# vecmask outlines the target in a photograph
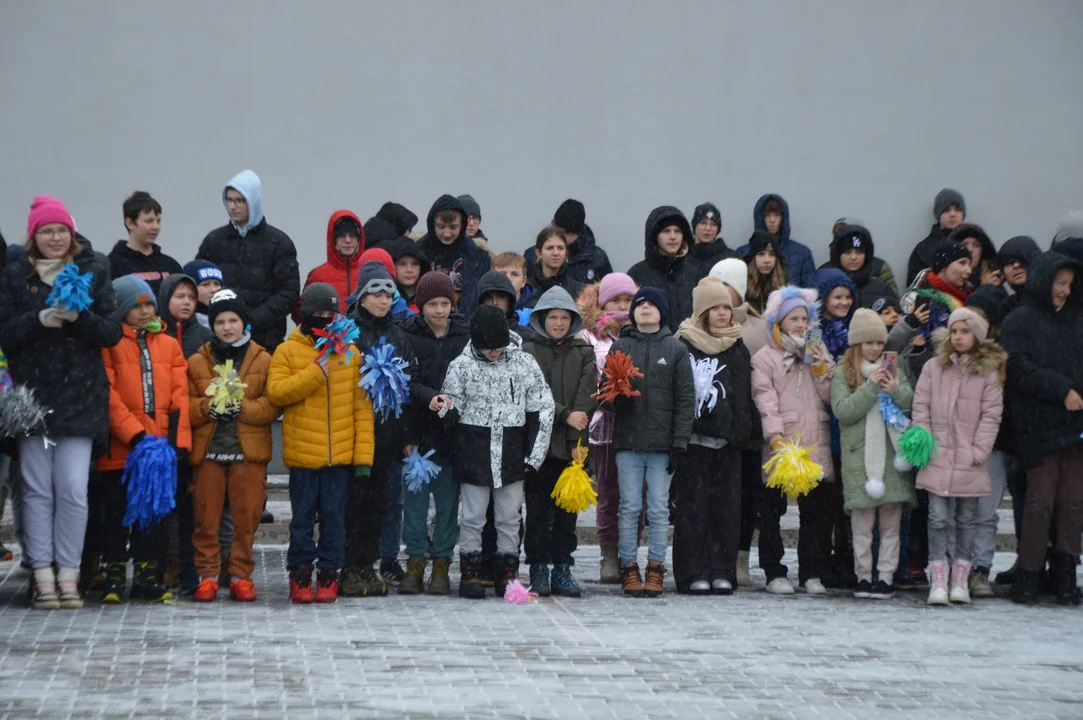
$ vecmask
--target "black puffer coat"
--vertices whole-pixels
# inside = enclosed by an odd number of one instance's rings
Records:
[[[419,452],[423,454],[432,448],[443,458],[451,459],[453,425],[438,417],[437,413],[429,410],[429,404],[434,396],[440,393],[451,361],[460,355],[469,341],[469,323],[463,315],[454,314],[449,318],[448,329],[443,337],[437,338],[427,324],[421,314],[406,317],[399,325],[407,337],[417,360],[417,385],[411,384],[411,417],[408,421],[411,425],[412,440],[419,446]]]
[[[730,258],[742,259],[735,250],[728,247],[720,235],[713,242],[704,244],[693,242],[689,249],[690,262],[694,263],[696,267],[693,273],[696,282],[708,275],[713,266],[722,260]]]
[[[593,232],[589,225],[584,225],[584,229],[575,242],[568,246],[568,259],[567,268],[568,276],[582,283],[587,284],[600,281],[606,275],[614,271],[605,251],[597,245]],[[523,255],[527,264],[527,272],[528,276],[533,274],[537,265],[535,246],[532,245],[524,250]]]
[[[286,319],[297,303],[300,293],[299,271],[295,246],[287,234],[267,223],[265,217],[243,237],[231,223],[210,232],[202,242],[196,257],[216,264],[221,270],[225,279],[225,286],[234,291],[247,307],[252,328],[252,339],[272,354],[286,336]]]
[[[921,271],[932,267],[936,252],[947,240],[951,230],[942,229],[937,223],[932,225],[929,235],[917,244],[912,252],[908,261],[906,280],[906,286],[910,287]]]
[[[691,365],[687,348],[664,326],[658,333],[644,334],[631,325],[621,328],[620,336],[610,349],[609,356],[618,351],[629,355],[635,367],[643,373],[643,378],[632,381],[633,388],[640,391],[641,395],[633,398],[619,397],[615,404],[614,451],[624,450],[644,453],[686,449],[692,430],[694,415],[695,391]]]
[[[573,298],[577,298],[579,294],[587,285],[570,276],[567,265],[559,271],[557,275],[551,278],[544,277],[539,265],[535,265],[534,274],[530,276],[528,281],[521,292],[521,296],[517,306],[521,308],[532,308],[536,306],[542,295],[552,287],[561,287]]]
[[[664,321],[671,330],[675,331],[682,321],[692,315],[692,291],[698,281],[696,274],[696,264],[688,254],[670,257],[662,255],[658,248],[657,237],[661,230],[670,225],[677,225],[684,235],[686,247],[694,240],[689,223],[679,209],[671,206],[661,206],[652,211],[648,217],[645,227],[645,259],[630,268],[628,274],[639,287],[652,286],[665,291],[668,301],[668,314]]]
[[[1070,258],[1051,251],[1042,254],[1030,267],[1022,304],[1007,317],[1001,330],[1000,343],[1008,355],[1005,407],[1014,445],[1026,467],[1035,467],[1048,454],[1083,442],[1083,412],[1069,412],[1064,405],[1067,394],[1073,389],[1083,396],[1083,320],[1079,317],[1083,304],[1083,267]],[[1061,268],[1072,268],[1077,272],[1070,296],[1061,311],[1054,311],[1050,293],[1056,274]]]
[[[91,309],[80,313],[77,320],[58,329],[43,328],[38,317],[51,290],[33,270],[32,261],[23,256],[5,268],[0,276],[0,345],[7,356],[13,381],[28,386],[43,405],[51,410],[45,421],[46,434],[50,437],[88,437],[93,439],[96,457],[107,449],[109,385],[102,358],[102,348],[115,346],[122,337],[122,326],[110,317],[116,307],[108,265],[103,256],[85,248],[73,259],[81,273],[94,272],[90,294],[95,302]]]
[[[741,449],[749,439],[760,435],[760,414],[753,401],[751,359],[748,349],[739,338],[728,350],[715,355],[711,355],[696,348],[689,339],[682,337],[680,341],[686,345],[692,365],[694,377],[697,365],[705,369],[712,360],[717,360],[717,369],[711,384],[711,390],[716,393],[713,397],[706,391],[703,397],[697,397],[698,417],[694,418],[692,432],[697,435],[727,441],[728,446]]]

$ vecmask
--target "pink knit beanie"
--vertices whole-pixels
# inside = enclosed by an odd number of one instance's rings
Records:
[[[600,282],[598,298],[599,306],[604,307],[604,305],[619,296],[626,294],[630,296],[634,296],[638,289],[633,279],[625,273],[608,273]]]
[[[43,226],[53,223],[61,223],[68,227],[74,236],[75,231],[73,219],[63,203],[58,199],[44,195],[36,196],[31,205],[28,220],[27,238],[32,239],[37,231]]]

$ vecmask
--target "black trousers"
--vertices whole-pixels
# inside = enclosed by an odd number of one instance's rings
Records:
[[[740,454],[741,496],[741,517],[739,551],[750,551],[754,531],[759,527],[761,514],[762,496],[764,489],[762,475],[762,458],[760,450],[742,450]]]
[[[908,561],[910,566],[925,569],[929,561],[928,538],[928,493],[923,490],[917,490],[918,504],[911,510],[910,521],[909,548]]]
[[[820,515],[825,483],[821,483],[807,495],[798,499],[800,525],[798,539],[799,582],[803,583],[808,579],[820,577],[822,573],[820,548]],[[776,578],[786,576],[789,568],[781,563],[784,551],[780,529],[780,520],[787,510],[787,499],[783,493],[764,487],[765,500],[760,531],[760,566],[764,571],[768,582]]]
[[[368,478],[351,478],[347,493],[346,520],[346,567],[360,569],[373,566],[380,557],[379,541],[387,503],[387,480],[388,466],[392,463],[387,458],[376,455]]]
[[[142,531],[135,526],[124,527],[123,520],[127,507],[127,487],[121,483],[122,471],[92,473],[91,484],[98,484],[95,489],[100,510],[101,532],[100,551],[105,562],[125,562],[130,558],[136,562],[151,562],[161,564],[164,559],[166,540],[166,522],[160,521]]]
[[[736,564],[741,531],[742,506],[741,453],[731,448],[713,449],[690,444],[672,481],[671,490],[675,514],[672,519],[674,527],[673,572],[678,591],[683,592],[695,581],[725,579],[736,585]]]
[[[186,462],[177,466],[177,489],[175,514],[176,518],[178,537],[178,560],[182,568],[194,568],[194,551],[193,540],[195,525],[193,499],[191,491],[191,485],[193,477],[193,468]]]
[[[551,495],[557,480],[562,472],[568,465],[568,461],[551,457],[546,459],[538,471],[527,475],[525,482],[525,489],[527,513],[525,535],[526,563],[531,564],[574,564],[574,553],[577,547],[577,537],[576,530],[577,514],[565,511],[557,507]]]
[[[835,482],[823,484],[820,548],[821,557],[819,561],[822,571],[849,575],[853,573],[854,560],[850,520],[844,509],[843,486],[841,480],[841,455],[832,455]]]

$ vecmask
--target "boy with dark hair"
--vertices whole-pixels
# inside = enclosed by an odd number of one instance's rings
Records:
[[[674,206],[661,206],[650,212],[645,225],[645,245],[644,260],[633,265],[627,273],[640,288],[647,287],[657,288],[667,297],[668,313],[662,317],[663,326],[678,327],[682,321],[692,315],[692,291],[697,282],[695,262],[690,262],[689,249],[693,241],[691,227],[682,212]]]
[[[807,246],[792,239],[790,235],[791,228],[788,204],[781,195],[769,193],[760,197],[754,208],[754,222],[755,230],[768,232],[778,238],[778,243],[789,273],[789,283],[805,288],[812,287],[816,268],[811,251]],[[748,244],[736,250],[741,257],[748,257]]]
[[[947,240],[952,231],[966,219],[966,205],[962,194],[953,189],[944,188],[934,198],[933,213],[937,221],[932,227],[928,236],[916,245],[910,256],[907,268],[906,285],[910,286],[921,271],[931,267],[937,251]]]
[[[170,256],[163,254],[156,241],[160,231],[162,210],[160,204],[145,191],[135,191],[123,204],[124,223],[129,239],[118,241],[108,256],[113,278],[129,275],[134,275],[147,282],[156,297],[164,279],[170,275],[182,273],[181,265]]]
[[[737,253],[728,247],[721,235],[722,216],[717,206],[707,201],[695,207],[691,221],[695,241],[688,250],[698,266],[696,273],[697,279],[706,276],[714,265],[727,258],[738,258]]]
[[[193,260],[183,265],[183,273],[195,280],[198,292],[195,316],[201,326],[210,329],[208,317],[208,307],[214,294],[224,287],[224,278],[221,270],[214,264],[206,260]]]
[[[477,304],[477,283],[481,276],[490,269],[490,255],[468,239],[466,232],[467,216],[460,201],[453,196],[443,195],[435,201],[427,217],[428,232],[419,242],[419,248],[434,270],[448,276],[456,290],[457,295],[456,302],[460,312],[468,316]]]
[[[406,236],[402,236],[387,243],[385,247],[394,262],[394,278],[400,295],[406,303],[409,315],[421,312],[414,301],[418,282],[423,275],[431,270],[430,265],[421,252],[416,241]]]

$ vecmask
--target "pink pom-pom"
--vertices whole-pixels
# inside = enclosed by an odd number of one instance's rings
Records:
[[[505,588],[504,599],[505,603],[514,604],[528,604],[532,602],[537,598],[537,594],[533,593],[518,580],[515,580]]]

